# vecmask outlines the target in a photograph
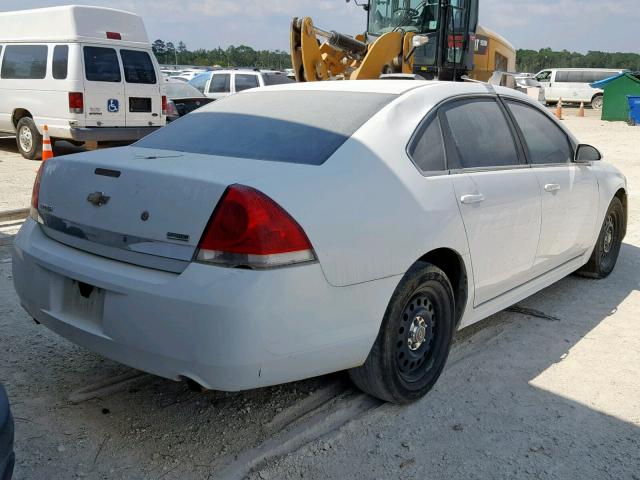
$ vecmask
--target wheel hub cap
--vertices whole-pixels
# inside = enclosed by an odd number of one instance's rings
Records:
[[[30,130],[26,127],[21,127],[19,134],[19,139],[20,145],[23,150],[27,152],[31,151],[33,144],[33,138]]]
[[[407,339],[408,347],[411,351],[415,351],[419,349],[423,344],[426,338],[427,330],[427,325],[425,320],[422,316],[418,315],[413,320],[409,330],[409,338]]]
[[[605,253],[609,253],[613,244],[614,235],[615,229],[613,220],[610,216],[607,220],[605,231],[603,248]]]
[[[429,363],[434,346],[434,341],[437,327],[435,307],[427,295],[420,291],[407,304],[402,314],[402,319],[397,333],[396,346],[396,364],[401,374],[409,381],[413,381],[420,376]]]

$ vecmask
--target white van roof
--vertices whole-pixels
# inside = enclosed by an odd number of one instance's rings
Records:
[[[0,12],[0,43],[63,42],[109,42],[118,41],[118,35],[123,43],[150,44],[141,16],[128,12],[114,9],[100,7],[71,5],[56,7],[6,12]],[[111,39],[106,35],[109,31]]]

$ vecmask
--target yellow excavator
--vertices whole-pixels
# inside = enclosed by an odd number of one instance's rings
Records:
[[[483,81],[489,80],[494,71],[515,71],[516,51],[509,42],[499,35],[478,25],[479,0],[368,0],[365,4],[354,1],[366,11],[368,19],[366,33],[354,37],[333,31],[327,31],[315,26],[311,18],[294,18],[291,27],[291,50],[292,64],[297,81],[316,81],[334,79],[377,79],[384,75],[413,75],[418,74],[427,79],[458,80],[466,76]]]

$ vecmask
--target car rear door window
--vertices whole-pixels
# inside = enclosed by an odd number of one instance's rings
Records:
[[[209,88],[209,93],[230,93],[230,74],[213,74]]]
[[[66,79],[68,71],[68,57],[69,47],[66,45],[56,45],[53,50],[52,69],[52,74],[54,79]]]
[[[259,87],[259,81],[257,75],[249,74],[235,74],[235,91],[238,92],[249,89]]]
[[[127,83],[148,84],[155,84],[157,80],[154,65],[148,53],[143,51],[129,50],[121,49],[120,53],[122,60],[124,71],[125,80]]]
[[[231,95],[191,114],[185,116],[137,142],[137,147],[212,155],[211,162],[221,161],[218,157],[227,157],[313,165],[321,165],[368,120],[397,96],[379,93],[324,91],[257,91]],[[361,145],[360,151],[367,148]]]
[[[439,120],[437,116],[430,119],[420,126],[413,138],[409,151],[410,156],[414,163],[422,173],[442,171],[446,168],[445,161],[445,152],[441,128]]]
[[[46,77],[48,48],[44,45],[10,45],[6,47],[2,63],[1,78],[6,79],[43,79]]]
[[[90,81],[109,82],[117,83],[121,82],[121,73],[117,54],[115,49],[110,48],[85,46],[83,49],[86,79]]]
[[[555,164],[564,164],[572,161],[573,155],[573,149],[566,134],[549,118],[544,114],[531,107],[519,102],[508,100],[507,104],[522,134],[528,153],[529,162],[534,165]]]
[[[447,127],[446,132],[448,136],[447,157],[449,169],[463,168],[467,169],[497,167],[506,167],[519,164],[519,159],[511,128],[501,108],[493,98],[484,99],[460,100],[445,106],[442,110],[441,117],[445,120]]]

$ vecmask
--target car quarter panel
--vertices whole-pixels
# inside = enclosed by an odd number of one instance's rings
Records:
[[[464,256],[468,251],[466,236],[457,206],[452,182],[449,175],[422,176],[406,153],[407,144],[421,120],[443,99],[451,96],[452,89],[461,93],[486,92],[485,86],[471,84],[445,86],[427,85],[407,93],[386,107],[363,126],[321,167],[310,167],[306,176],[292,183],[290,179],[270,177],[252,181],[251,185],[263,191],[282,205],[302,226],[314,247],[327,280],[333,286],[346,286],[405,273],[420,257],[437,248],[449,248]]]

